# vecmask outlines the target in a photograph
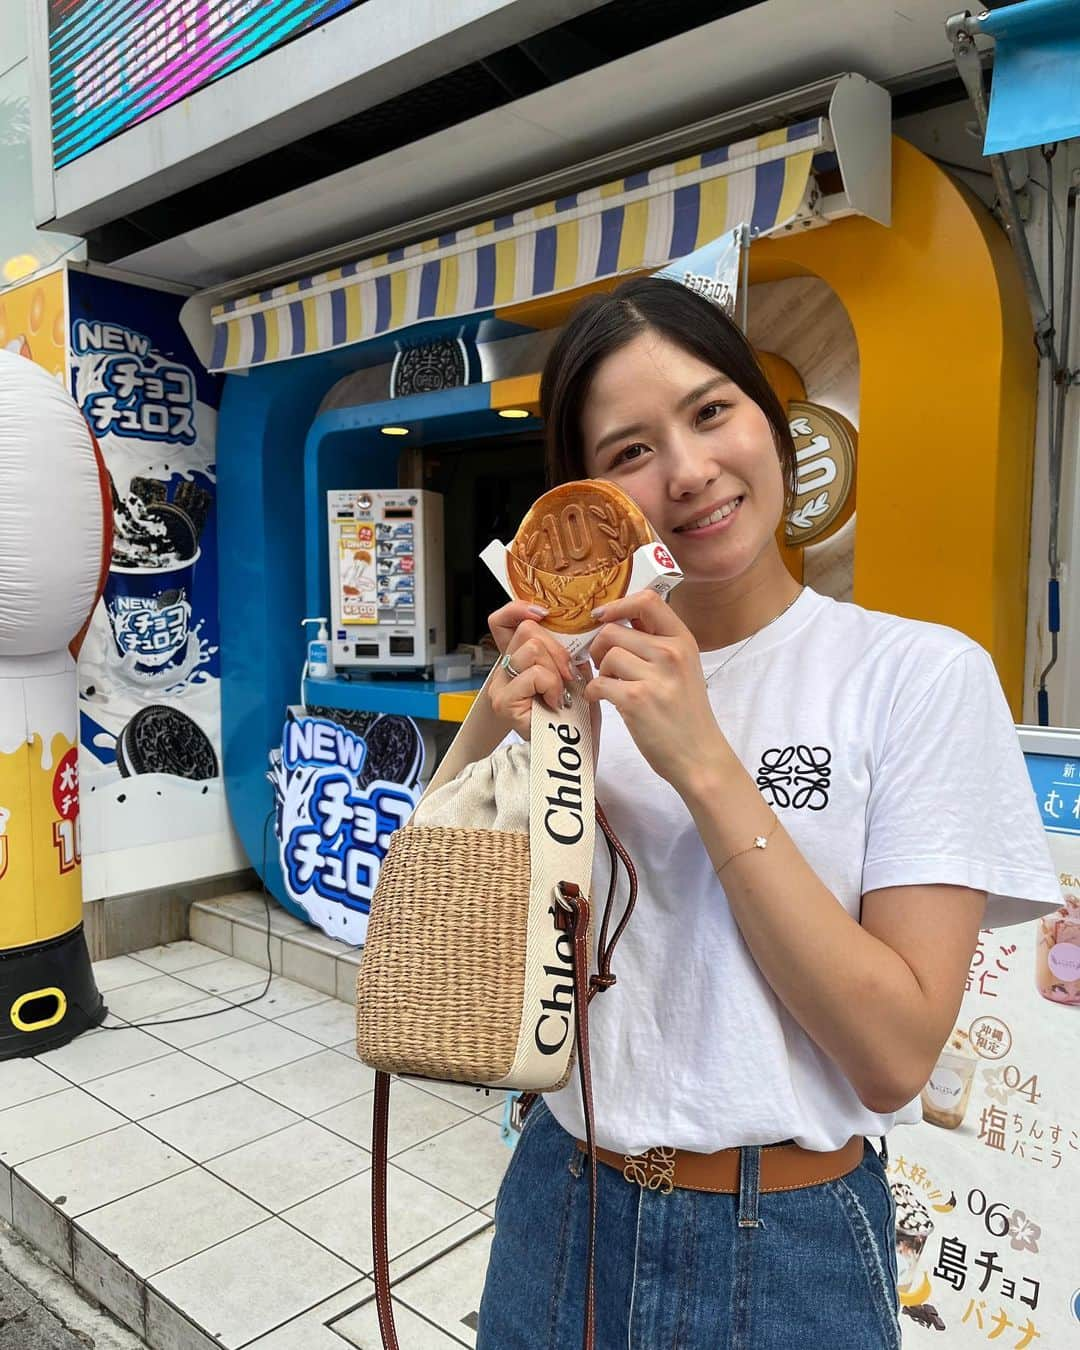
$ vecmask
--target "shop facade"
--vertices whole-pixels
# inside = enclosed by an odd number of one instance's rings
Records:
[[[401,782],[418,791],[480,686],[486,613],[498,600],[475,555],[491,537],[507,537],[540,484],[539,372],[552,337],[580,297],[619,278],[656,271],[734,230],[748,229],[738,300],[750,339],[783,399],[800,409],[803,522],[785,534],[790,570],[821,592],[871,607],[961,628],[991,653],[1017,724],[1038,722],[1040,684],[1053,725],[1080,723],[1080,605],[1067,581],[1080,515],[1075,509],[1076,402],[1034,339],[1038,324],[1018,254],[992,211],[995,192],[967,127],[977,119],[961,90],[926,109],[862,72],[819,80],[814,58],[779,62],[709,116],[677,117],[656,93],[660,129],[558,161],[522,153],[536,172],[503,171],[496,187],[463,163],[458,194],[410,186],[378,213],[365,201],[354,213],[364,227],[329,226],[314,210],[305,236],[295,193],[278,202],[292,250],[262,266],[240,266],[235,236],[261,238],[249,206],[227,221],[195,223],[181,241],[124,252],[109,212],[150,208],[170,177],[192,172],[182,155],[111,187],[113,207],[87,197],[90,156],[136,135],[145,153],[153,117],[66,159],[52,174],[54,218],[98,232],[113,253],[104,275],[69,267],[54,346],[75,394],[112,417],[105,445],[130,512],[175,507],[201,519],[189,553],[198,565],[162,590],[184,613],[184,655],[136,672],[172,721],[187,716],[207,736],[203,778],[168,771],[123,774],[115,747],[147,702],[137,683],[109,711],[109,669],[124,657],[107,603],[96,618],[102,674],[81,682],[84,780],[113,818],[130,803],[130,779],[157,793],[156,772],[176,781],[195,826],[170,804],[168,840],[129,834],[88,875],[87,899],[193,885],[250,866],[280,903],[305,917],[312,874],[325,871],[335,914],[363,915],[377,853],[351,891],[346,856],[329,847],[299,885],[291,874],[285,814],[319,765],[313,723],[342,729],[322,764],[359,771],[357,746],[380,717],[415,727],[426,767],[414,755]],[[1017,1344],[1025,1318],[1050,1345],[1069,1322],[1066,1218],[1057,1213],[1058,1168],[1074,1164],[1062,1013],[1031,987],[1037,934],[1021,945],[983,935],[963,1011],[966,1049],[943,1067],[937,1090],[946,1098],[959,1082],[965,1106],[920,1129],[896,1176],[919,1190],[935,1236],[910,1267],[905,1307],[940,1311],[957,1345],[979,1345],[1001,1307]],[[356,628],[334,622],[342,559],[329,494],[436,493],[443,499],[444,647],[464,648],[466,669],[440,680],[421,667],[354,662],[314,674],[305,619],[327,618],[329,644],[362,645]],[[1078,144],[1062,131],[1056,156],[1010,150],[1029,255],[1060,322],[1077,282],[1062,264],[1072,249]],[[132,359],[107,344],[147,339],[137,378],[163,380],[162,367],[189,372],[196,429],[169,445],[169,457],[123,443],[123,414],[157,401],[130,391],[106,410],[98,397],[114,358]],[[997,1243],[997,1301],[989,1310],[967,1305],[979,1276],[967,1256]],[[847,477],[815,415],[849,427]],[[219,232],[212,260],[181,277],[178,256]],[[1064,571],[1053,603],[1047,600],[1054,529]],[[200,120],[229,77],[191,94]],[[913,1313],[904,1325],[912,1345],[935,1329]],[[728,21],[736,45],[751,21],[741,10]],[[342,6],[341,22],[358,24],[366,5]],[[344,920],[329,930],[349,941],[363,940]],[[1062,481],[1052,490],[1054,455],[1066,454]],[[939,16],[940,61],[952,65]],[[815,511],[829,512],[830,528],[814,529]]]
[[[662,267],[758,212],[759,238],[749,247],[749,331],[757,349],[780,358],[791,396],[832,407],[858,428],[857,510],[837,537],[789,552],[793,570],[841,598],[965,628],[992,652],[1018,717],[1022,703],[1027,538],[995,523],[1001,504],[1030,494],[1037,369],[1025,333],[1024,301],[1010,256],[980,222],[980,211],[938,166],[883,129],[875,159],[890,166],[891,190],[874,203],[889,224],[851,211],[827,221],[819,212],[821,175],[832,170],[829,122],[819,119],[767,134],[772,146],[717,147],[671,165],[553,202],[221,305],[211,317],[216,347],[209,363],[245,374],[226,378],[221,433],[237,448],[219,462],[224,552],[243,563],[222,581],[226,772],[233,814],[250,854],[256,854],[267,802],[264,754],[297,690],[304,655],[300,618],[327,614],[330,605],[325,493],[333,488],[422,487],[416,465],[441,445],[458,447],[506,433],[503,410],[525,411],[519,435],[535,434],[540,364],[549,336],[582,293],[619,275]],[[436,690],[427,681],[336,679],[308,682],[305,702],[347,710],[454,719],[464,706],[463,689]],[[448,339],[477,346],[479,379],[391,398],[392,356],[400,349],[431,352]],[[955,399],[947,353],[965,349],[987,374],[977,411]],[[943,491],[918,497],[919,538],[931,545],[896,559],[917,507],[902,485],[943,476]],[[791,316],[792,298],[817,304],[817,348],[811,352]],[[958,531],[954,503],[961,495],[972,502],[970,530]],[[485,632],[482,615],[451,641],[475,645]],[[923,392],[913,410],[905,367]],[[243,635],[231,660],[228,633]],[[303,499],[305,526],[295,528]]]

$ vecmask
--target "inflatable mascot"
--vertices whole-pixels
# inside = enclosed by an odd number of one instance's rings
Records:
[[[58,381],[25,358],[0,349],[0,1059],[39,1052],[63,1044],[103,1019],[106,1011],[95,981],[83,932],[79,829],[77,692],[75,659],[104,581],[110,555],[112,519],[108,482],[102,458],[81,412]]]

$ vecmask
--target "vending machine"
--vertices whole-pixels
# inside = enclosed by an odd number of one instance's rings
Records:
[[[443,501],[438,493],[411,489],[346,489],[327,492],[331,610],[331,661],[336,668],[420,669],[446,650]]]

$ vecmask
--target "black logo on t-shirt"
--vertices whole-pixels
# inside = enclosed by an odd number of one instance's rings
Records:
[[[827,805],[831,774],[831,752],[827,747],[799,745],[766,749],[756,775],[756,781],[766,801],[773,807],[807,808],[813,810],[821,810]]]

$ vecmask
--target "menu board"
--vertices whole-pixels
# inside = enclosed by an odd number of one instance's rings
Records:
[[[379,610],[396,610],[396,622],[407,622],[415,612],[415,546],[413,521],[376,524],[373,520],[359,519],[355,521],[342,520],[338,524],[338,561],[339,607],[342,625],[376,624],[379,620]]]
[[[1080,1272],[1075,1261],[1073,1195],[1080,1180],[1080,1098],[1075,1087],[1080,1054],[1080,733],[1021,727],[1021,742],[1062,888],[1062,909],[1034,922],[980,934],[957,1024],[923,1093],[923,1124],[896,1129],[889,1137],[889,1178],[897,1204],[897,1253],[904,1348],[937,1344],[952,1350],[993,1344],[1001,1350],[1052,1350],[1080,1343]]]

